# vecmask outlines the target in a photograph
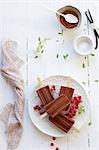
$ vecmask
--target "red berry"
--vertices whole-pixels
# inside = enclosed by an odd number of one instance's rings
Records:
[[[38,110],[41,110],[41,107],[38,107]]]
[[[74,103],[74,100],[71,100],[71,103]]]
[[[35,105],[34,108],[37,109],[37,105]]]
[[[69,119],[70,118],[72,117],[72,113],[69,112],[68,115]]]
[[[77,97],[74,97],[74,100],[77,101]]]
[[[72,109],[70,105],[69,111],[73,110]]]
[[[76,111],[78,110],[74,109],[74,113],[78,112]]]
[[[51,93],[53,90],[54,89],[51,89]]]
[[[64,115],[68,116],[69,112]]]
[[[71,106],[70,109],[73,110],[74,108],[74,106]]]
[[[80,103],[81,101],[81,99],[77,98],[76,103]]]
[[[67,117],[70,118],[70,117],[69,113]]]
[[[73,116],[71,113],[69,117],[72,118]]]
[[[44,107],[43,103],[42,105],[41,103],[41,107]]]
[[[54,143],[49,144],[52,146],[54,146]]]
[[[52,87],[54,90],[56,88],[54,84]]]
[[[78,109],[78,106],[76,104],[75,108]]]
[[[58,146],[57,148],[56,146],[56,150],[59,150]]]
[[[37,110],[39,107],[39,105],[34,106],[36,107]]]
[[[53,140],[56,140],[55,136],[54,138],[53,136]]]
[[[78,99],[81,100],[81,96],[78,96]]]
[[[81,99],[80,101],[79,99],[78,104],[81,103]]]
[[[51,88],[51,92],[55,91],[56,89],[55,85],[54,84]]]
[[[74,117],[76,113],[74,111],[72,114],[72,117]]]
[[[71,115],[71,119],[72,118],[76,115]]]
[[[80,104],[77,102],[74,104],[77,106]]]
[[[72,109],[71,110],[70,108],[69,113],[72,113]]]
[[[79,99],[79,103],[83,100]]]
[[[34,107],[34,110],[36,110],[36,107]]]

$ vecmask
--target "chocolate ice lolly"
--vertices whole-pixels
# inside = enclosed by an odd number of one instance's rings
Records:
[[[74,89],[69,87],[61,86],[59,95],[60,95],[64,94],[70,101],[72,97],[74,92]]]
[[[62,130],[67,133],[69,131],[73,125],[74,124],[74,120],[71,119],[66,116],[65,116],[61,114],[57,115],[57,116],[53,118],[49,116],[49,120],[58,127]]]
[[[68,98],[69,98],[70,101],[73,95],[74,91],[74,90],[72,87],[71,89],[72,81],[71,77],[68,77],[66,82],[67,86],[61,86],[59,95],[63,94]]]
[[[46,86],[41,88],[37,90],[37,93],[43,105],[45,105],[54,100],[54,98],[51,93],[50,88],[48,85]]]
[[[39,118],[43,118],[44,115],[44,117],[48,114],[53,118],[56,116],[65,108],[70,104],[69,100],[64,96],[66,95],[62,95],[60,96],[56,99],[57,100],[52,101],[46,105],[45,106],[46,111],[47,113],[43,114],[43,116]]]

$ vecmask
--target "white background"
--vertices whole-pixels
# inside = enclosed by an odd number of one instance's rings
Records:
[[[55,144],[57,146],[62,150],[99,150],[99,116],[98,118],[99,110],[99,83],[97,83],[93,80],[99,80],[99,51],[94,52],[95,56],[88,56],[85,61],[85,57],[76,54],[73,48],[73,41],[76,36],[80,34],[90,34],[94,41],[94,34],[89,26],[85,16],[83,12],[89,8],[92,13],[95,23],[95,24],[99,29],[99,20],[98,16],[99,12],[99,5],[98,1],[91,1],[87,0],[85,1],[81,0],[71,1],[62,0],[60,1],[56,0],[36,1],[37,0],[31,1],[5,1],[0,1],[0,40],[5,39],[12,39],[19,43],[18,54],[24,61],[24,65],[21,71],[25,81],[26,105],[24,123],[24,132],[18,150],[51,150],[50,142],[52,142],[52,138],[40,132],[32,123],[29,117],[27,106],[27,102],[37,82],[37,77],[39,76],[43,79],[51,75],[61,74],[62,75],[69,75],[73,78],[80,82],[85,89],[89,96],[90,104],[90,117],[92,124],[87,129],[88,123],[83,127],[81,133],[75,137],[69,136],[62,138],[56,139]],[[63,37],[57,33],[61,32],[62,28],[58,22],[55,15],[44,8],[44,5],[52,8],[56,10],[61,7],[68,4],[75,6],[79,8],[82,13],[82,23],[78,31],[70,32],[64,30],[64,34]],[[14,96],[12,91],[10,87],[2,77],[0,74],[0,111],[6,103],[14,101]],[[44,52],[43,56],[38,60],[34,60],[34,51],[36,47],[38,36],[42,38],[50,38],[51,40],[47,41]],[[0,150],[6,150],[6,137],[4,131],[4,127],[2,123],[0,125]],[[69,57],[65,61],[63,58],[63,54],[69,53]],[[60,57],[57,60],[56,55],[58,53]],[[85,68],[81,67],[84,62],[85,64]],[[87,83],[83,86],[82,82]],[[66,40],[63,45],[63,39]],[[56,42],[57,39],[60,42]]]

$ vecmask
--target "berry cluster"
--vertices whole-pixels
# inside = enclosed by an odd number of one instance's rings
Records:
[[[52,85],[51,88],[51,92],[55,91],[56,90],[56,86],[54,85]]]
[[[35,109],[33,110],[37,110],[40,111],[41,109],[42,108],[38,105],[37,105],[33,107]]]
[[[69,107],[68,113],[66,113],[66,116],[70,117],[68,118],[73,118],[76,114],[77,111],[79,107],[79,105],[82,101],[82,97],[80,96],[75,96],[71,101],[71,103]]]
[[[43,109],[44,105],[42,103],[41,105],[37,105],[33,107],[35,109],[33,110],[37,110],[40,111],[42,107]]]

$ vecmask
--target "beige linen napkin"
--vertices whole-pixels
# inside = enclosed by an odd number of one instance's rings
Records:
[[[13,89],[16,95],[15,99],[14,100],[14,104],[7,104],[5,107],[2,111],[0,115],[0,120],[1,120],[5,123],[6,127],[7,140],[8,148],[9,150],[13,150],[13,149],[17,148],[18,145],[23,131],[23,123],[24,105],[24,83],[21,76],[20,71],[20,67],[21,67],[23,63],[16,54],[17,45],[16,42],[10,40],[6,40],[8,41],[3,42],[1,48],[2,52],[1,53],[1,72],[2,74],[9,83]],[[6,91],[5,92],[6,94]]]

